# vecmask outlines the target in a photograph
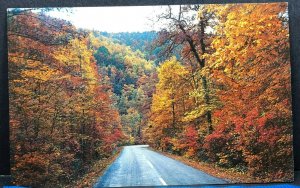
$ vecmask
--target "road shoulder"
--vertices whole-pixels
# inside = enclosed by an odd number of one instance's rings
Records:
[[[207,163],[203,162],[195,161],[191,159],[189,159],[183,156],[178,156],[167,152],[163,152],[149,147],[149,149],[159,153],[165,156],[181,162],[196,169],[204,172],[214,177],[222,179],[226,181],[230,184],[243,183],[256,183],[260,181],[258,180],[252,179],[254,178],[249,175],[244,173],[234,171],[229,169],[229,170],[224,169],[212,164]]]
[[[78,188],[93,187],[94,184],[98,182],[97,181],[104,173],[110,166],[119,156],[123,148],[124,147],[121,147],[117,149],[114,155],[113,155],[108,158],[102,159],[94,163],[94,164],[86,174],[80,179],[73,184],[67,187],[73,188],[74,187]]]

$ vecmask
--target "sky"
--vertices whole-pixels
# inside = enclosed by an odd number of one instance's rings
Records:
[[[158,30],[163,26],[157,22],[153,22],[158,14],[166,7],[160,6],[130,6],[124,7],[118,6],[120,7],[88,7],[74,8],[70,8],[71,12],[63,10],[59,11],[55,9],[47,14],[54,17],[63,19],[68,20],[78,28],[82,28],[87,29],[117,33],[115,32],[138,32]]]

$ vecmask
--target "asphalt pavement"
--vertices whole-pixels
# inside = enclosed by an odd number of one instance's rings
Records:
[[[105,187],[147,186],[156,186],[179,185],[192,185],[215,184],[226,184],[226,181],[212,176],[205,173],[201,171],[184,164],[178,161],[165,156],[149,149],[148,145],[137,145],[133,146],[125,146],[120,155],[110,166],[98,180],[94,187],[94,188]]]

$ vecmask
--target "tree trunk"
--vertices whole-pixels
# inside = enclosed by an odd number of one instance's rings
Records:
[[[175,115],[175,105],[174,98],[175,98],[173,94],[172,97],[172,125],[175,130],[175,124],[176,120]]]
[[[186,37],[192,52],[195,57],[198,64],[199,64],[200,68],[201,69],[205,67],[205,59],[201,59],[198,53],[195,45],[193,40],[192,39],[186,32],[184,28],[180,23],[179,26],[179,27],[185,35]],[[202,85],[204,93],[204,100],[206,105],[209,106],[210,104],[209,88],[208,87],[207,80],[206,76],[202,76]],[[206,46],[204,41],[205,33],[205,25],[204,20],[201,20],[200,23],[200,44],[202,52],[203,55],[206,51]],[[212,117],[211,110],[209,110],[206,112],[206,116],[208,125],[207,134],[211,134],[213,130],[212,123]]]
[[[206,46],[204,41],[205,33],[205,27],[204,20],[201,20],[200,23],[200,42],[202,53],[203,55],[206,51]],[[208,89],[207,79],[204,75],[202,78],[202,82],[204,93],[205,102],[208,107],[210,104],[209,87]],[[212,123],[212,119],[211,110],[208,110],[206,115],[207,115],[208,128],[207,133],[210,134],[211,134],[213,130]],[[203,60],[201,61],[203,66],[202,69],[205,65],[205,59],[201,59]]]

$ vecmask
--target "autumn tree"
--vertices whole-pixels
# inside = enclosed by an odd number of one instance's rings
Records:
[[[12,173],[16,184],[24,184],[33,186],[62,187],[82,175],[93,161],[105,157],[110,156],[123,137],[120,127],[119,113],[112,107],[109,94],[104,91],[105,85],[100,84],[101,77],[99,76],[89,37],[85,32],[79,33],[70,23],[27,10],[8,13],[9,78],[10,90],[10,114],[12,157]]]
[[[181,106],[184,102],[185,98],[188,94],[185,87],[184,79],[187,73],[184,67],[174,57],[169,60],[165,61],[158,69],[158,77],[159,81],[156,86],[155,94],[153,96],[151,108],[151,121],[149,127],[147,131],[150,137],[154,146],[159,148],[166,149],[170,150],[171,145],[170,139],[175,138],[182,128],[180,123],[182,116],[185,112]]]
[[[285,3],[278,4],[261,4],[263,5],[249,4],[225,5],[226,6],[214,5],[208,6],[207,11],[215,13],[218,24],[213,28],[217,34],[212,41],[212,46],[215,52],[211,55],[207,54],[204,55],[208,60],[212,70],[212,79],[215,80],[219,88],[218,96],[219,94],[223,106],[220,110],[216,111],[215,115],[218,126],[216,130],[206,138],[207,144],[207,149],[213,152],[217,160],[225,165],[231,164],[232,165],[244,164],[254,176],[271,176],[279,178],[287,177],[290,172],[286,169],[292,169],[292,153],[291,149],[292,141],[291,133],[292,129],[291,124],[291,107],[289,51],[288,38],[287,7]],[[215,142],[229,143],[220,150],[214,150],[213,146]],[[237,159],[239,163],[233,161]],[[230,151],[229,153],[224,150]]]
[[[207,128],[206,133],[210,134],[213,129],[212,111],[213,107],[213,101],[210,89],[210,83],[208,79],[206,61],[203,55],[209,52],[210,35],[208,34],[207,29],[209,26],[209,20],[211,19],[211,15],[205,12],[197,19],[197,11],[202,8],[197,5],[193,6],[179,6],[179,10],[175,10],[170,5],[167,10],[158,17],[162,22],[166,22],[169,28],[160,31],[159,36],[155,43],[156,45],[161,46],[165,49],[162,53],[168,56],[168,54],[177,53],[180,48],[179,53],[184,63],[190,66],[190,76],[188,76],[189,80],[194,86],[194,97],[197,104],[191,111],[190,119],[194,118],[200,125],[199,118],[205,117],[206,121],[205,123]]]

